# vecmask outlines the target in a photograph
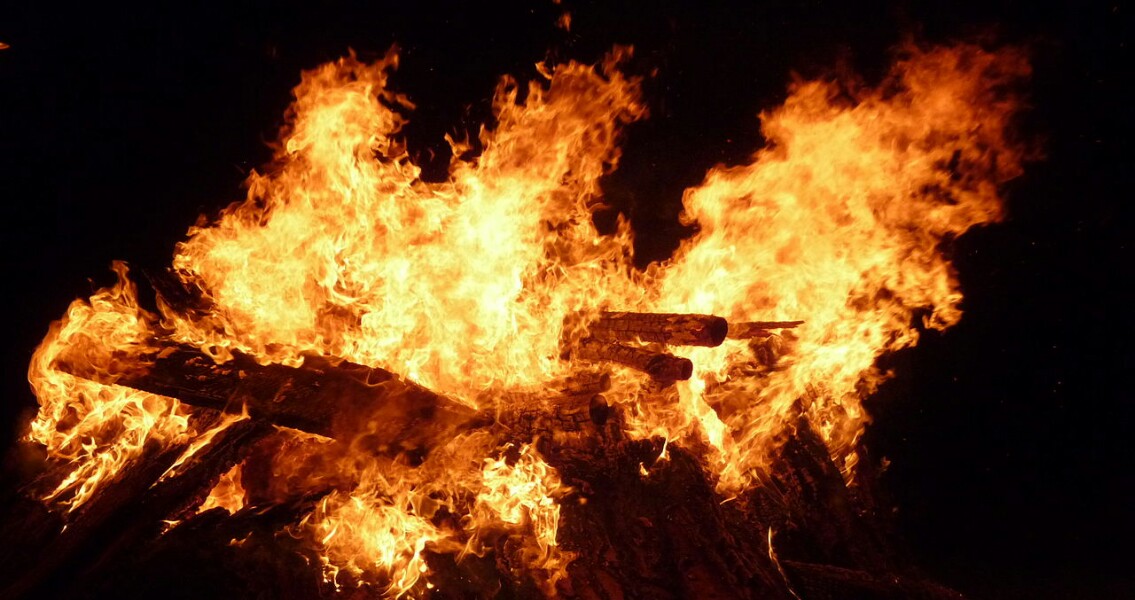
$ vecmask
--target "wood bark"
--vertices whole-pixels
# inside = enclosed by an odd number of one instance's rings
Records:
[[[719,346],[725,338],[729,325],[724,318],[711,315],[623,312],[602,312],[596,321],[587,326],[591,337],[606,341],[658,343],[670,345]]]

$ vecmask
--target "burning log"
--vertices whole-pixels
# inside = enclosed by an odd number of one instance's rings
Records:
[[[242,420],[228,426],[183,463],[164,474],[136,505],[124,504],[123,509],[128,512],[127,523],[115,526],[113,538],[106,543],[95,561],[81,573],[83,577],[97,577],[107,566],[117,563],[122,557],[130,554],[143,544],[159,535],[166,523],[189,518],[224,473],[243,460],[256,444],[275,430],[270,424],[248,420]]]
[[[776,530],[776,551],[787,558],[807,558],[813,562],[877,571],[894,569],[902,560],[887,541],[887,531],[874,503],[870,499],[856,497],[854,489],[849,487],[819,434],[806,418],[798,414],[792,421],[793,431],[771,455],[769,466],[755,473],[763,484],[748,492],[746,498],[764,526]],[[858,472],[859,487],[874,485],[869,473]],[[802,409],[798,404],[792,410],[797,412]]]
[[[336,597],[334,587],[323,581],[319,571],[310,568],[320,557],[295,536],[277,534],[312,510],[319,497],[306,497],[280,504],[251,507],[232,514],[219,508],[203,512],[181,523],[118,564],[109,565],[105,573],[73,597],[91,598],[146,599],[168,595],[171,582],[176,582],[176,598],[250,598],[312,599]]]
[[[204,296],[201,289],[187,284],[173,269],[155,270],[147,270],[141,271],[155,293],[156,300],[170,308],[172,312],[179,314],[191,320],[202,317],[207,317],[214,306],[213,302],[208,298]]]
[[[82,362],[63,359],[56,363],[57,368],[69,374],[104,383],[121,385],[178,399],[189,405],[239,413],[246,408],[251,418],[324,436],[344,439],[363,434],[373,441],[374,450],[381,451],[422,450],[450,437],[461,425],[475,421],[476,411],[382,369],[367,367],[344,361],[333,362],[323,358],[308,356],[300,368],[276,364],[261,365],[249,357],[236,352],[232,361],[220,364],[196,349],[179,345],[171,345],[149,358],[147,366],[120,374],[101,372]]]
[[[854,586],[831,574],[888,573],[862,587],[881,594],[898,593],[896,586],[886,587],[894,557],[851,509],[862,504],[850,496],[824,445],[802,420],[793,436],[776,455],[777,468],[765,475],[771,484],[723,507],[690,449],[670,448],[668,460],[660,460],[661,448],[625,438],[622,413],[599,393],[610,388],[610,376],[601,372],[578,373],[533,392],[508,392],[496,398],[494,414],[479,413],[389,372],[310,356],[301,366],[261,365],[241,354],[223,365],[191,347],[170,346],[140,361],[146,366],[112,376],[61,358],[56,366],[75,375],[176,397],[191,405],[234,412],[247,410],[252,419],[239,424],[252,443],[262,435],[251,430],[277,424],[341,439],[371,438],[380,453],[426,449],[466,427],[495,426],[499,439],[534,440],[540,452],[579,495],[565,500],[561,545],[578,556],[569,571],[575,597],[791,597],[793,589],[823,590],[832,585]],[[75,535],[48,546],[57,555],[13,590],[46,589],[62,569],[74,570],[78,581],[98,580],[114,570],[113,562],[142,546],[163,547],[154,525],[165,519],[178,519],[198,503],[223,471],[245,457],[242,445],[225,454],[226,442],[214,441],[183,474],[151,486],[132,485],[134,499],[142,488],[142,500],[131,500],[110,488],[95,497],[92,516],[74,520]],[[616,362],[644,371],[661,384],[690,377],[690,361],[644,348],[590,338],[578,344],[572,359]],[[778,532],[778,554],[803,561],[779,570],[753,558],[770,554],[757,540],[771,528]],[[131,481],[154,480],[170,463],[168,457],[127,472]],[[76,550],[106,540],[90,561],[76,566]],[[136,523],[123,517],[117,505],[147,507]],[[459,580],[469,567],[455,564],[446,568]],[[840,568],[817,571],[806,566],[815,561]],[[120,535],[108,534],[108,523],[122,523]],[[595,536],[613,523],[622,523],[608,535]],[[510,561],[503,546],[496,561]],[[903,590],[917,589],[917,582],[906,581]],[[524,585],[517,580],[499,585]]]
[[[56,530],[57,535],[28,543],[20,555],[3,557],[7,563],[12,559],[23,561],[34,555],[36,560],[26,565],[27,571],[18,577],[5,578],[4,587],[0,588],[0,598],[23,598],[40,586],[48,584],[53,574],[69,566],[74,557],[82,552],[115,517],[121,513],[123,505],[134,505],[145,492],[176,460],[188,447],[187,443],[164,448],[155,442],[149,442],[137,460],[114,480],[106,484],[94,498],[59,522],[62,530]],[[6,523],[5,529],[13,529],[20,526],[27,527],[34,532],[42,528],[33,526],[41,521],[50,520],[53,514],[46,513],[25,515],[16,523]]]
[[[13,597],[25,591],[71,592],[90,583],[97,589],[118,589],[129,573],[115,562],[131,554],[158,560],[182,537],[156,536],[161,520],[182,518],[214,484],[218,475],[243,457],[269,422],[296,422],[335,436],[348,432],[331,411],[342,410],[362,421],[364,407],[376,407],[404,426],[417,425],[418,437],[385,429],[401,444],[430,442],[425,433],[436,427],[450,431],[476,423],[498,426],[501,439],[539,440],[536,447],[575,492],[564,500],[560,545],[577,556],[568,568],[570,586],[560,590],[565,596],[581,598],[648,597],[792,598],[795,589],[819,597],[838,597],[839,590],[866,590],[864,597],[894,598],[912,590],[934,599],[950,597],[949,590],[922,586],[920,580],[894,577],[896,560],[862,517],[863,503],[851,496],[823,443],[802,419],[776,456],[766,485],[725,505],[713,491],[693,448],[670,447],[664,460],[661,444],[626,439],[621,411],[594,391],[608,389],[611,379],[604,373],[580,373],[548,386],[551,391],[501,395],[494,416],[449,406],[446,398],[380,370],[311,358],[301,366],[260,365],[243,356],[221,366],[194,350],[179,347],[159,353],[145,369],[122,375],[118,382],[180,397],[191,403],[235,411],[246,405],[252,418],[233,426],[200,451],[172,479],[155,482],[184,447],[160,453],[125,472],[129,493],[106,489],[92,501],[90,516],[73,520],[74,535],[48,547],[61,558],[50,560],[16,585]],[[525,581],[505,576],[524,566],[510,565],[497,580],[493,565],[509,563],[508,540],[502,537],[495,561],[465,564],[431,561],[439,582],[469,581],[469,569],[484,569],[484,585],[525,595]],[[412,408],[402,403],[410,398],[433,403],[433,415],[445,415],[448,425],[426,424],[390,412]],[[614,343],[587,340],[582,348],[613,348],[608,356],[674,357]],[[762,540],[770,528],[777,532],[776,554],[785,557],[780,571],[760,558],[772,555]],[[199,539],[215,544],[214,556],[231,555],[230,536],[214,540],[200,527],[193,528]],[[242,560],[269,561],[261,567],[274,569],[272,539],[265,537],[259,558],[242,553]],[[83,376],[100,377],[63,361],[60,366]],[[248,576],[235,572],[228,575],[236,586]],[[311,574],[296,578],[311,590]],[[129,516],[136,505],[142,507],[142,516]],[[139,597],[155,590],[140,588]],[[302,413],[293,404],[308,405]]]
[[[804,323],[804,321],[756,321],[754,322],[743,322],[730,324],[727,336],[730,339],[749,339],[757,337],[766,337],[773,334],[771,330],[778,329],[787,329],[794,328]]]
[[[655,352],[644,348],[628,346],[617,342],[605,342],[592,338],[581,340],[571,357],[578,360],[612,362],[633,368],[648,374],[657,382],[667,384],[680,380],[688,380],[692,374],[692,362],[688,359],[660,352]]]
[[[601,341],[631,342],[635,341],[683,346],[718,346],[723,342],[730,328],[728,323],[724,318],[711,315],[625,312],[601,312],[598,320],[588,326],[590,336]]]

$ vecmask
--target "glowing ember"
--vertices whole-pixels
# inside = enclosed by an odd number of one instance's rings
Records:
[[[927,51],[908,49],[882,88],[847,94],[835,82],[796,82],[784,106],[761,115],[767,145],[746,165],[716,168],[685,195],[685,219],[700,229],[670,260],[639,273],[632,266],[631,232],[624,222],[611,237],[597,233],[590,211],[603,195],[598,180],[618,164],[620,127],[646,115],[635,80],[621,75],[617,65],[631,50],[618,48],[597,69],[575,63],[541,68],[547,80],[522,86],[505,78],[495,92],[496,127],[481,131],[482,153],[471,160],[458,140],[446,182],[424,183],[397,136],[412,103],[386,86],[396,55],[367,66],[351,56],[304,74],[275,164],[250,178],[248,199],[191,229],[172,262],[183,283],[200,292],[208,309],[183,312],[161,302],[160,316],[142,310],[122,265],[119,285],[73,305],[40,346],[29,371],[41,408],[30,433],[68,473],[45,499],[70,509],[81,505],[146,448],[207,440],[189,422],[194,410],[170,399],[77,378],[57,370],[57,361],[82,362],[109,380],[146,367],[137,357],[157,352],[156,337],[197,348],[222,363],[239,351],[264,364],[300,365],[305,353],[338,358],[399,374],[484,415],[495,415],[518,400],[553,410],[554,381],[566,381],[582,367],[571,359],[602,310],[718,315],[735,327],[755,321],[805,321],[791,330],[753,329],[741,339],[678,352],[693,363],[692,378],[667,388],[633,370],[616,366],[602,409],[615,405],[629,434],[706,450],[700,459],[725,499],[749,490],[788,423],[801,412],[821,434],[848,478],[853,474],[856,441],[867,420],[859,401],[888,376],[873,367],[878,356],[918,342],[918,325],[941,330],[959,321],[961,295],[941,243],[1001,214],[997,186],[1020,172],[1020,156],[1004,136],[1013,107],[994,90],[1028,71],[1022,56],[961,46]],[[260,502],[318,492],[327,494],[291,531],[319,550],[328,581],[378,585],[397,596],[428,580],[427,552],[482,555],[501,534],[526,540],[511,550],[550,594],[574,556],[556,545],[564,484],[536,448],[482,430],[453,437],[423,456],[384,456],[359,440],[335,441],[282,431],[270,458],[272,479],[256,491]],[[239,466],[223,477],[201,508],[241,509],[252,497]]]

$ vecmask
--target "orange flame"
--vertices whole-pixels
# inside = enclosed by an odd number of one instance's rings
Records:
[[[411,589],[428,569],[423,554],[427,544],[439,539],[443,536],[431,522],[417,513],[415,503],[425,498],[419,494],[411,492],[400,502],[385,502],[364,492],[366,485],[351,493],[337,492],[326,498],[309,518],[309,525],[326,551],[322,556],[326,578],[339,586],[338,575],[342,569],[354,576],[373,575],[385,576],[386,592],[393,596],[399,596]]]

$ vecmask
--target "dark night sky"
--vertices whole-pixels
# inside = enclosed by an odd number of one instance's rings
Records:
[[[889,50],[907,34],[931,42],[979,37],[1029,46],[1035,70],[1019,131],[1044,143],[1045,158],[1008,186],[1009,221],[970,232],[953,247],[966,299],[962,324],[888,360],[899,375],[868,403],[876,418],[866,438],[872,453],[893,463],[884,481],[896,505],[902,532],[929,574],[975,597],[1134,597],[1130,541],[1135,534],[1132,435],[1132,292],[1132,178],[1132,8],[1121,2],[1038,3],[1033,1],[843,3],[833,1],[718,3],[683,1],[639,3],[564,0],[574,19],[570,34],[552,27],[559,9],[550,2],[453,4],[325,1],[283,9],[266,2],[110,8],[106,2],[77,7],[33,1],[0,9],[0,89],[0,199],[4,212],[6,330],[0,445],[10,448],[19,414],[35,405],[24,374],[33,347],[70,301],[110,281],[109,262],[120,258],[139,266],[168,264],[173,245],[201,213],[212,213],[242,196],[241,183],[251,168],[265,163],[300,71],[355,49],[363,58],[380,56],[394,42],[404,49],[396,86],[419,104],[407,133],[412,151],[433,174],[444,161],[428,162],[431,151],[445,152],[442,133],[471,130],[488,115],[491,90],[500,74],[534,77],[533,63],[545,57],[594,61],[615,42],[636,45],[631,71],[658,73],[645,86],[653,117],[629,129],[622,166],[607,186],[610,202],[633,218],[644,257],[664,257],[682,233],[676,219],[681,191],[717,162],[738,163],[761,145],[755,114],[782,102],[791,72],[816,77],[843,63],[874,79],[886,69]]]

